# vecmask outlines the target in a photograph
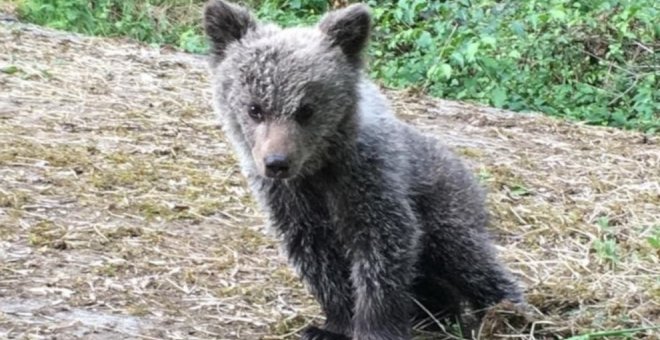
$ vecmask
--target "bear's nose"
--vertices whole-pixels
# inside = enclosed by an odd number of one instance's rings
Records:
[[[287,156],[279,154],[273,154],[265,157],[264,162],[266,170],[266,176],[274,178],[282,178],[286,177],[289,169],[289,161]]]

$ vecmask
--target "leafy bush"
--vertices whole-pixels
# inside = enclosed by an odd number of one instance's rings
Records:
[[[537,111],[595,124],[639,129],[653,133],[660,131],[660,41],[660,10],[655,0],[511,1],[479,0],[400,0],[396,1],[368,0],[374,15],[373,41],[369,52],[371,73],[386,85],[397,87],[417,87],[439,97],[474,101],[517,111]],[[110,36],[122,35],[153,43],[174,45],[192,52],[202,52],[206,46],[198,23],[202,0],[96,0],[24,0],[20,9],[23,17],[36,23],[91,34]],[[313,22],[330,7],[327,0],[248,0],[261,18],[275,21],[286,26]]]
[[[660,110],[658,78],[658,41],[655,36],[660,33],[659,12],[655,0],[630,1],[608,0],[578,1],[559,0],[545,1],[432,1],[415,0],[381,3],[373,9],[376,20],[375,43],[371,50],[373,73],[388,84],[399,87],[422,86],[435,96],[473,100],[517,111],[531,110],[583,120],[590,123],[655,130],[660,126]]]

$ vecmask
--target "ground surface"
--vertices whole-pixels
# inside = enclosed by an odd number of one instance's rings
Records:
[[[230,150],[210,111],[206,63],[199,57],[113,40],[84,38],[7,22],[0,24],[0,282],[0,338],[35,339],[286,339],[308,323],[319,321],[318,308],[286,266],[271,238],[262,234],[262,220],[249,197]],[[483,339],[506,337],[550,339],[592,330],[650,326],[660,321],[660,255],[657,243],[660,236],[660,148],[657,137],[561,122],[544,117],[517,115],[485,108],[391,92],[399,116],[440,137],[466,157],[490,191],[490,201],[494,216],[493,228],[503,258],[525,285],[527,297],[537,310],[528,322],[493,311],[480,331]],[[660,338],[649,330],[636,336],[647,339]]]

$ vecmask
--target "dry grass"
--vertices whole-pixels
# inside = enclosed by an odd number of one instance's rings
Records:
[[[206,63],[198,57],[111,40],[85,38],[23,25],[0,24],[0,282],[0,337],[16,338],[157,339],[290,339],[302,327],[319,319],[319,309],[287,267],[272,240],[263,234],[261,218],[247,192],[233,156],[210,112]],[[524,283],[529,301],[539,310],[531,314],[532,323],[508,315],[506,306],[492,312],[481,329],[481,338],[552,339],[592,330],[655,325],[660,318],[660,251],[651,241],[660,239],[660,150],[657,137],[645,137],[637,133],[582,126],[538,116],[516,115],[475,106],[391,92],[399,115],[442,138],[467,157],[491,191],[490,200],[502,256]],[[650,331],[637,334],[638,338],[659,339]]]

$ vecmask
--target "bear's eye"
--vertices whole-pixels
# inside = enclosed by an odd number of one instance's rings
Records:
[[[314,112],[313,106],[306,104],[298,108],[298,109],[295,114],[295,118],[300,124],[304,123],[310,119]]]
[[[251,104],[248,108],[248,115],[254,120],[258,122],[260,122],[264,120],[264,116],[263,112],[261,108],[258,104]]]

